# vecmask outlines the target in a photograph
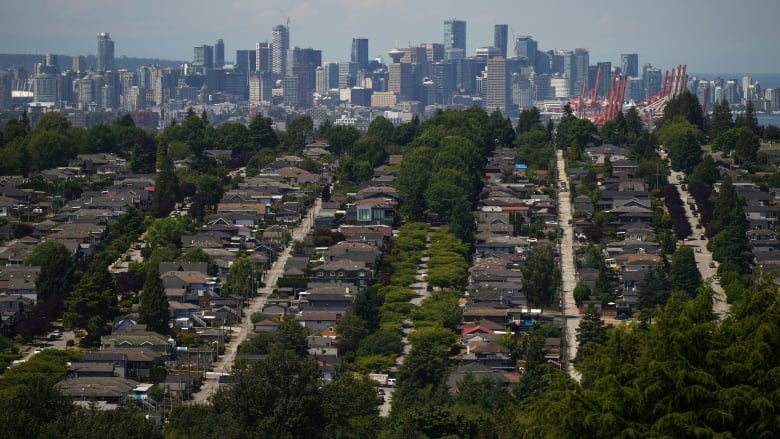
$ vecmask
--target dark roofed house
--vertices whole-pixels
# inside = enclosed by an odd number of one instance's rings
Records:
[[[119,377],[81,377],[77,378],[68,378],[57,383],[57,386],[60,391],[76,403],[107,403],[109,408],[113,408],[126,402],[130,393],[138,384],[138,382],[125,378]]]
[[[366,267],[364,263],[351,261],[351,260],[342,259],[320,265],[311,269],[308,276],[311,280],[320,282],[343,283],[349,283],[357,285],[369,285],[373,275],[373,270]]]

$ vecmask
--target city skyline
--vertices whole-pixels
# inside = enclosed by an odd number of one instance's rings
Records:
[[[264,0],[256,1],[234,0],[215,4],[198,0],[164,3],[141,0],[132,3],[116,2],[39,0],[34,9],[17,2],[4,5],[4,13],[0,20],[0,53],[53,53],[67,55],[96,55],[95,36],[101,32],[109,33],[114,42],[116,56],[155,58],[192,62],[193,47],[224,40],[226,61],[235,61],[236,50],[252,50],[257,42],[272,41],[272,28],[290,19],[290,47],[322,49],[323,61],[349,61],[353,38],[368,38],[369,58],[380,56],[388,63],[387,51],[395,47],[443,42],[443,22],[454,19],[466,22],[467,55],[472,55],[477,48],[492,45],[495,24],[509,25],[509,53],[513,51],[513,37],[530,35],[539,43],[539,50],[586,48],[592,62],[607,61],[619,66],[621,53],[638,53],[640,66],[649,63],[661,69],[687,63],[689,72],[722,73],[780,74],[780,58],[773,56],[780,32],[774,23],[780,4],[761,1],[752,7],[723,0],[680,2],[659,0],[650,8],[641,8],[613,0],[596,0],[587,4],[556,0],[537,5],[498,0],[483,4],[460,1],[411,2],[407,0],[384,2],[369,0],[358,3],[336,0],[325,2],[292,1],[281,4]]]

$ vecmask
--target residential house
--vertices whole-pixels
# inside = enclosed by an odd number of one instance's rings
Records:
[[[477,381],[483,381],[488,380],[506,386],[514,382],[519,382],[519,374],[510,374],[505,371],[497,369],[475,362],[468,362],[460,366],[447,377],[447,386],[450,393],[455,393],[459,391],[458,386],[464,379],[468,375]]]
[[[602,144],[604,145],[586,148],[584,151],[585,153],[595,165],[601,166],[605,163],[605,159],[608,158],[611,162],[624,160],[628,160],[628,150],[611,144]]]
[[[301,310],[295,317],[302,325],[316,334],[320,333],[324,330],[333,330],[335,327],[338,320],[344,315],[344,311],[335,311]]]
[[[308,278],[317,282],[346,283],[363,286],[370,285],[373,275],[373,269],[365,267],[365,263],[356,262],[349,260],[337,260],[314,267],[309,271]]]
[[[145,325],[137,325],[129,331],[124,333],[116,333],[101,337],[101,350],[108,350],[130,348],[143,348],[152,350],[166,356],[172,356],[174,340],[152,331],[147,331]]]
[[[104,409],[113,409],[128,402],[128,396],[135,387],[137,386],[138,382],[126,378],[116,377],[80,377],[76,378],[67,378],[57,383],[57,387],[64,395],[72,400],[76,404],[81,405],[96,404]]]
[[[347,221],[358,225],[376,224],[392,226],[394,224],[396,211],[398,207],[398,202],[390,198],[369,198],[356,201],[353,206],[347,208]]]

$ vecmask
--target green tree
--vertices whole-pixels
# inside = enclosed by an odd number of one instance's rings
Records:
[[[248,258],[246,254],[241,252],[231,264],[227,278],[224,285],[224,290],[227,294],[240,296],[246,298],[251,298],[256,296],[257,291],[257,277],[255,268],[253,264]]]
[[[472,142],[465,138],[457,136],[447,136],[442,139],[439,147],[436,151],[433,160],[433,172],[445,169],[451,169],[463,172],[470,180],[470,184],[467,188],[471,193],[475,193],[480,190],[484,165],[479,149]]]
[[[468,175],[461,171],[449,168],[445,168],[433,173],[430,177],[429,182],[424,194],[426,204],[430,213],[436,214],[442,222],[446,223],[450,221],[456,207],[463,207],[464,203],[468,201],[471,194],[469,190],[472,184],[471,180]]]
[[[163,152],[159,169],[157,174],[151,208],[153,213],[156,218],[164,218],[174,209],[177,197],[178,183],[172,160],[168,157],[167,153]]]
[[[592,141],[594,136],[597,132],[595,125],[589,119],[580,119],[573,116],[569,117],[563,117],[557,128],[555,139],[557,149],[563,149],[569,147],[574,142],[582,148],[587,147]]]
[[[745,112],[739,115],[735,121],[735,126],[740,127],[745,127],[749,129],[756,135],[759,136],[761,135],[761,129],[758,122],[754,106],[752,100],[748,100],[745,106]]]
[[[77,153],[73,140],[64,132],[49,130],[34,129],[29,133],[25,139],[24,145],[27,152],[28,163],[26,165],[29,171],[38,171],[55,167],[67,165],[68,160],[75,157]]]
[[[673,290],[683,291],[691,297],[695,297],[697,289],[701,286],[702,278],[697,266],[693,249],[687,246],[681,246],[675,252],[672,258],[671,268],[669,276]]]
[[[672,169],[686,173],[690,173],[701,160],[702,151],[700,144],[702,134],[697,126],[685,121],[672,121],[663,124],[659,131],[658,136],[661,142],[669,151]]]
[[[355,127],[336,125],[328,128],[324,134],[327,141],[330,146],[332,153],[336,156],[343,154],[351,154],[354,144],[360,137],[360,132]]]
[[[733,155],[737,163],[743,165],[755,163],[760,147],[760,140],[758,136],[747,127],[736,128],[736,142],[735,142]]]
[[[401,164],[398,177],[398,190],[404,201],[402,207],[402,211],[407,218],[412,221],[419,221],[425,219],[425,213],[427,209],[425,194],[431,174],[433,152],[430,148],[424,147],[418,147],[407,151]]]
[[[526,265],[522,268],[523,282],[524,288],[529,305],[537,307],[542,307],[552,305],[559,281],[559,274],[554,263],[553,249],[547,245],[536,245]]]
[[[592,293],[590,289],[587,285],[582,284],[578,284],[573,291],[573,297],[575,301],[575,304],[579,307],[583,306],[583,302],[589,299]]]
[[[117,310],[116,296],[112,288],[112,280],[107,270],[102,270],[91,270],[83,276],[65,303],[66,308],[63,317],[63,322],[66,327],[87,329],[90,341],[99,341],[100,337],[108,332],[108,324],[116,314]]]
[[[148,268],[140,303],[139,311],[140,317],[139,322],[146,324],[148,329],[163,334],[168,334],[170,331],[169,323],[170,315],[169,307],[163,283],[156,267]]]
[[[332,438],[353,438],[370,439],[378,437],[381,425],[377,405],[375,384],[370,380],[356,380],[349,374],[342,374],[335,380],[322,387],[320,400],[325,421],[324,429],[322,433],[323,437]]]
[[[515,137],[515,132],[510,121],[509,117],[505,117],[497,108],[489,115],[488,122],[488,135],[493,138],[496,146],[507,147],[513,144]]]
[[[608,339],[607,328],[601,318],[601,314],[593,304],[589,304],[587,310],[576,330],[576,335],[578,346],[577,356],[574,360],[575,364],[582,362],[582,360],[595,352],[597,346],[605,343]]]
[[[299,438],[320,438],[326,422],[321,401],[321,383],[319,369],[314,361],[285,350],[272,350],[265,360],[250,362],[246,367],[234,370],[232,382],[229,386],[218,391],[213,398],[213,405],[215,412],[226,419],[222,436],[228,438],[249,437],[261,437],[286,439]]]
[[[274,339],[274,346],[279,349],[293,353],[301,358],[307,356],[309,330],[293,318],[282,319]]]
[[[518,121],[516,130],[517,134],[530,132],[533,129],[544,129],[540,119],[540,110],[535,106],[529,109],[523,109],[520,113]]]
[[[398,333],[392,331],[380,330],[363,338],[360,342],[357,353],[358,357],[364,357],[374,355],[388,355],[397,356],[401,354],[403,350],[403,344]]]
[[[359,346],[364,337],[368,335],[365,322],[363,319],[350,309],[346,312],[336,324],[336,328],[339,340],[347,344],[347,346],[353,350]]]
[[[715,103],[712,110],[710,137],[712,139],[717,139],[719,135],[727,131],[733,127],[733,121],[730,106],[727,100],[724,99]]]
[[[701,105],[696,94],[686,90],[683,92],[673,97],[669,100],[664,108],[664,114],[659,124],[662,126],[668,123],[678,123],[681,119],[695,126],[699,129],[703,129],[704,117]]]
[[[711,237],[715,235],[731,225],[744,234],[748,231],[748,222],[745,216],[742,201],[739,197],[733,185],[730,177],[727,174],[722,181],[718,193],[714,198],[713,216],[708,226],[707,232]]]
[[[394,137],[394,126],[389,120],[382,116],[376,116],[371,122],[366,132],[366,137],[375,137],[383,140],[386,144],[392,141]]]
[[[47,241],[34,247],[31,253],[25,259],[24,264],[30,266],[40,266],[40,271],[36,279],[35,286],[38,302],[43,303],[50,301],[56,304],[56,308],[61,307],[64,300],[72,289],[73,285],[74,255],[61,243],[57,241]]]
[[[639,293],[639,302],[638,307],[643,316],[652,317],[655,308],[659,306],[664,307],[671,295],[672,289],[672,285],[667,275],[665,268],[661,265],[657,265],[647,271],[638,285]]]
[[[313,125],[313,121],[311,117],[307,115],[302,115],[297,117],[288,123],[286,132],[284,134],[284,146],[290,151],[296,154],[300,154],[308,141],[314,136]]]
[[[690,185],[698,182],[711,187],[720,177],[720,173],[716,165],[714,160],[710,154],[705,154],[700,163],[695,167],[693,171],[688,177],[688,181]]]
[[[18,138],[23,139],[28,133],[30,128],[29,125],[20,120],[12,119],[7,122],[4,128],[3,135],[4,139],[7,144]]]
[[[253,151],[259,151],[265,148],[272,150],[276,150],[280,143],[279,137],[273,127],[273,120],[270,118],[264,117],[258,112],[253,118],[248,127],[250,140]]]
[[[721,263],[719,271],[725,271],[726,268],[735,270],[742,274],[749,273],[754,260],[754,256],[750,250],[750,243],[748,239],[744,228],[736,225],[729,225],[713,236],[708,243],[708,247],[712,252],[713,258]]]
[[[70,129],[71,125],[68,119],[59,111],[50,111],[43,114],[36,124],[34,129],[39,130],[50,130],[59,132],[64,134]]]

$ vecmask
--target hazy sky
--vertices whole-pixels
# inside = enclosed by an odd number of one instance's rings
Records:
[[[115,44],[116,56],[147,57],[192,61],[194,45],[213,44],[218,37],[224,39],[226,61],[234,60],[236,49],[254,49],[254,42],[270,40],[272,27],[290,18],[291,46],[323,50],[323,61],[348,61],[352,37],[368,37],[370,57],[384,56],[390,48],[443,40],[443,20],[453,18],[467,21],[467,52],[472,55],[478,46],[492,45],[494,23],[509,24],[511,35],[532,35],[538,42],[540,50],[586,48],[590,53],[590,63],[609,61],[619,65],[620,53],[638,53],[640,64],[650,63],[662,70],[687,63],[689,72],[718,73],[780,73],[780,0],[589,0],[585,1],[543,0],[322,0],[312,1],[228,0],[16,0],[3,0],[0,10],[0,53],[96,54],[96,33],[108,31]]]

